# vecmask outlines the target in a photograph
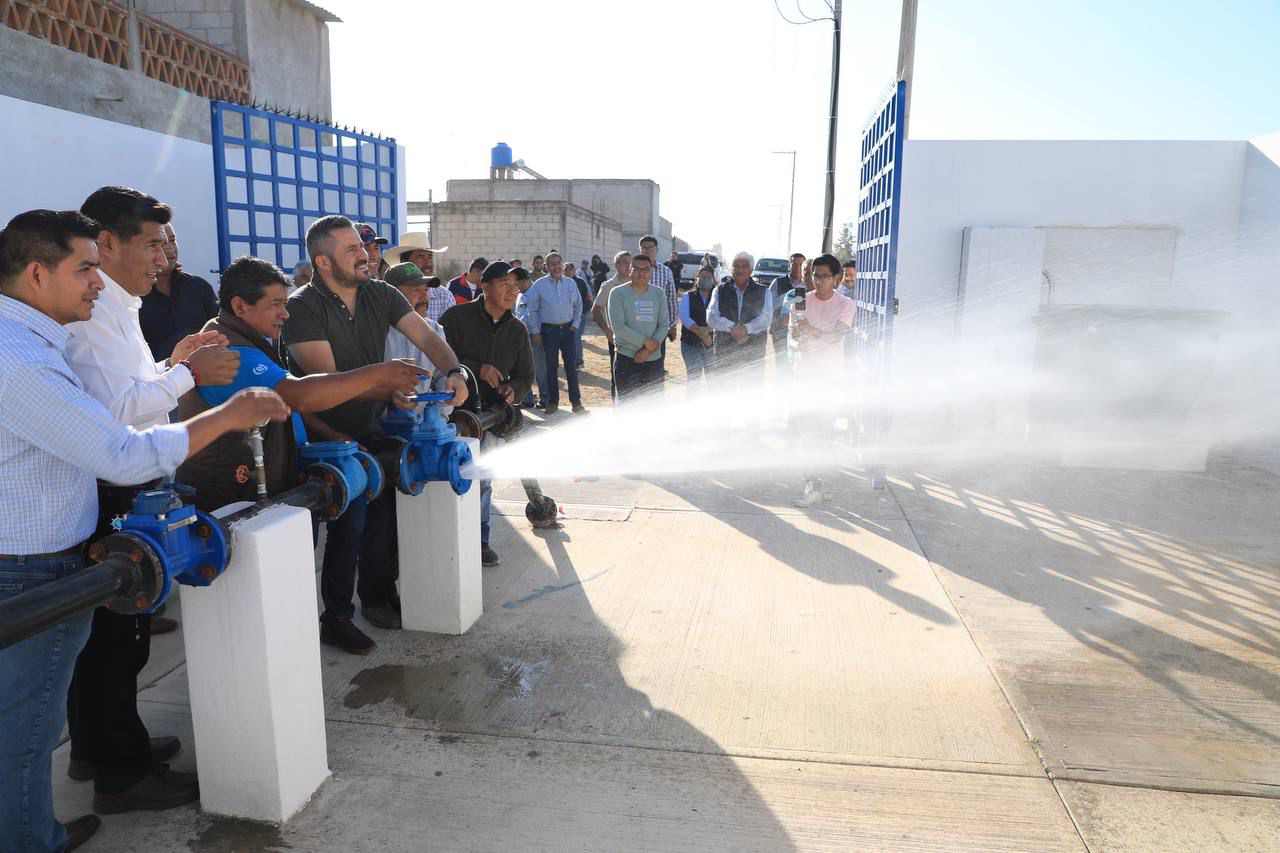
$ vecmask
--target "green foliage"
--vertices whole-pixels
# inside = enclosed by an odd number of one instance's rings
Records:
[[[834,245],[834,253],[842,263],[853,257],[856,253],[855,234],[855,223],[851,219],[842,225]]]

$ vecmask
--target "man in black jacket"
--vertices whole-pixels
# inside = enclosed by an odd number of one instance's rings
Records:
[[[481,277],[482,294],[474,301],[457,305],[445,313],[441,319],[446,339],[461,363],[471,370],[478,379],[481,405],[499,399],[512,406],[530,392],[534,378],[533,356],[527,329],[512,313],[519,291],[510,266],[501,260],[487,265]],[[492,492],[491,481],[481,479],[481,556],[483,566],[498,565],[499,557],[489,544],[491,498]]]

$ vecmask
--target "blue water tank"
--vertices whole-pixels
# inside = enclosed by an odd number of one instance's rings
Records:
[[[513,166],[513,153],[511,147],[504,142],[498,142],[491,150],[491,167],[496,168],[506,168]]]

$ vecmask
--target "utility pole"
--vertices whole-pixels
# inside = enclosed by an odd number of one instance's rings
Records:
[[[835,166],[838,116],[838,102],[841,37],[842,0],[834,0],[832,9],[833,17],[832,68],[826,179],[822,249],[823,253],[830,253],[832,248],[835,192]],[[904,0],[904,4],[910,2],[914,10],[914,0]]]
[[[913,100],[912,82],[916,33],[917,11],[917,0],[902,0],[902,12],[900,26],[897,78],[906,83],[904,108],[900,126],[900,130],[904,142],[908,137],[910,105]]]
[[[797,152],[795,150],[783,151],[776,150],[771,153],[779,155],[790,155],[792,160],[790,202],[788,220],[787,252],[788,256],[792,253],[792,230],[794,214],[794,198],[796,167],[796,156]]]

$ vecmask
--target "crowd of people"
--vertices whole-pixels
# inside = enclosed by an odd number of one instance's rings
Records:
[[[0,233],[0,463],[6,468],[0,494],[11,510],[0,524],[0,598],[15,596],[83,569],[89,543],[103,537],[139,493],[169,478],[194,487],[193,503],[206,510],[257,497],[255,462],[244,432],[261,425],[268,497],[296,484],[298,441],[355,441],[374,451],[385,441],[378,420],[393,408],[413,408],[409,395],[428,387],[453,394],[447,405],[520,405],[558,412],[562,369],[572,413],[585,414],[578,373],[584,366],[583,332],[594,321],[608,341],[611,397],[622,408],[662,388],[669,345],[678,341],[690,383],[706,384],[722,371],[760,367],[771,332],[798,369],[832,370],[852,320],[852,302],[837,290],[843,268],[831,255],[793,259],[790,279],[767,287],[752,279],[752,256],[739,253],[723,282],[708,262],[682,291],[679,259],[657,263],[658,239],[642,237],[637,252],[619,251],[610,266],[597,256],[574,265],[554,249],[529,261],[472,259],[463,273],[446,282],[435,274],[436,249],[422,231],[403,234],[395,247],[373,228],[338,216],[323,216],[306,232],[307,259],[288,274],[266,259],[241,256],[222,272],[218,287],[182,268],[170,206],[136,189],[108,185],[91,194],[78,211],[33,210],[15,217]],[[95,813],[173,808],[199,798],[197,776],[171,770],[167,761],[183,747],[175,736],[152,736],[137,713],[137,678],[149,656],[151,635],[174,630],[177,622],[156,614],[123,614],[99,607],[0,652],[0,850],[74,850],[97,830],[95,814],[62,825],[52,811],[51,754],[66,720],[71,735],[70,777],[93,784]],[[383,631],[401,628],[394,489],[328,522],[320,574],[320,640],[352,654],[369,654],[377,643],[353,622],[357,594],[364,620]],[[486,567],[500,562],[489,540],[492,484],[481,481],[481,558]],[[823,500],[817,475],[807,480],[803,506]],[[818,423],[800,426],[810,436],[825,429]]]

